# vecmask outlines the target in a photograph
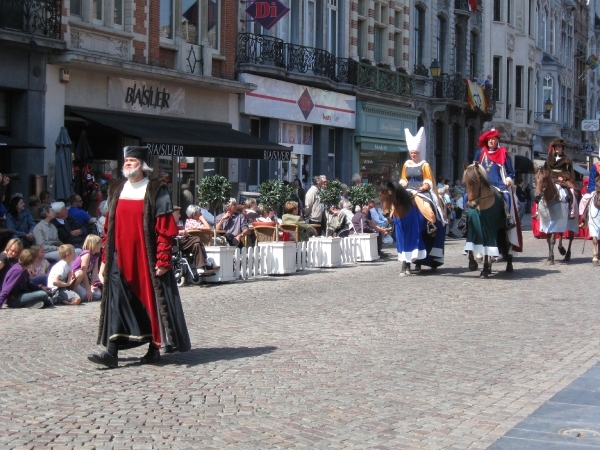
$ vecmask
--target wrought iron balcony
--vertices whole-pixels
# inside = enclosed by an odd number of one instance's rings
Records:
[[[463,102],[467,102],[467,92],[465,82],[461,74],[459,72],[454,74],[443,74],[433,79],[433,97],[438,98],[451,99]]]
[[[485,95],[488,107],[488,113],[494,114],[496,110],[496,93],[493,87],[491,86],[484,86],[483,90]]]
[[[271,66],[295,73],[308,74],[324,77],[338,83],[343,83],[384,92],[394,93],[400,95],[412,95],[413,86],[412,77],[409,75],[359,62],[352,59],[337,57],[322,49],[287,43],[278,38],[248,33],[241,33],[238,38],[238,45],[237,58],[238,64],[254,64]]]
[[[54,39],[61,39],[61,24],[62,0],[0,0],[0,28],[9,29],[31,34],[36,35],[40,35]]]

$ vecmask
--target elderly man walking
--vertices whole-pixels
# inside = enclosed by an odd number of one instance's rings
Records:
[[[324,175],[321,175],[313,177],[313,184],[307,192],[305,198],[306,214],[310,225],[316,225],[320,227],[319,233],[323,234],[326,229],[326,220],[323,206],[321,202],[319,193],[327,181],[327,177]]]
[[[146,177],[153,170],[147,165],[148,147],[125,147],[123,173],[126,179],[112,184],[109,189],[108,198],[109,211],[104,230],[104,286],[102,296],[98,343],[108,348],[105,352],[88,356],[89,361],[112,368],[118,367],[118,351],[149,343],[148,351],[142,359],[141,363],[154,363],[160,360],[160,348],[184,352],[191,348],[190,341],[176,282],[171,266],[173,240],[178,234],[178,229],[172,214],[173,208],[166,184],[160,179],[150,180]]]

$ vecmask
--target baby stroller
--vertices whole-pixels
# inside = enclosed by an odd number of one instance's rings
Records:
[[[199,285],[201,276],[198,274],[194,264],[193,258],[191,254],[187,254],[180,248],[178,240],[175,240],[172,247],[173,251],[172,261],[172,265],[178,287],[183,287],[187,281],[194,285]]]

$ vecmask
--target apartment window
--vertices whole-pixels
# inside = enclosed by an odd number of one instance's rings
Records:
[[[562,64],[566,64],[567,42],[567,26],[566,21],[562,21],[561,24],[561,39],[560,60]]]
[[[550,32],[549,43],[549,48],[550,54],[554,55],[556,51],[555,48],[555,31],[554,26],[555,22],[553,17],[550,23],[549,34]]]
[[[305,32],[305,45],[311,47],[315,47],[316,39],[316,4],[315,0],[307,0],[306,5],[306,16],[305,23],[306,21]]]
[[[358,0],[358,15],[357,19],[358,23],[357,44],[357,53],[360,58],[367,57],[367,0]]]
[[[512,1],[514,0],[506,0],[507,10],[507,20],[506,18],[507,23],[512,24],[513,24],[512,15]]]
[[[420,65],[424,64],[425,25],[425,11],[418,7],[415,7],[415,60],[415,64]]]
[[[0,130],[8,130],[9,126],[9,93],[0,91]]]
[[[394,10],[394,65],[397,67],[404,67],[403,52],[403,31],[404,17],[403,12],[399,10]]]
[[[118,28],[122,28],[124,24],[124,0],[114,0],[114,7],[113,24]]]
[[[573,27],[574,26],[570,25],[567,28],[567,46],[566,57],[567,67],[571,69],[573,68]]]
[[[466,56],[466,33],[463,27],[456,25],[455,30],[455,72],[460,73],[464,73],[465,68]]]
[[[572,103],[572,89],[567,89],[567,103],[566,114],[567,114],[565,123],[567,127],[571,127],[573,125],[572,120],[572,114],[573,110]]]
[[[548,31],[547,27],[548,21],[548,12],[544,10],[544,14],[542,18],[542,30],[541,28],[542,37],[541,35],[542,40],[541,42],[543,51],[548,52]]]
[[[160,0],[160,37],[167,39],[173,39],[173,0]]]
[[[479,53],[479,37],[477,33],[471,31],[471,38],[470,53],[469,64],[470,78],[475,79],[479,75],[478,72],[477,56]]]
[[[500,101],[499,90],[498,86],[500,86],[500,81],[501,57],[494,56],[493,61],[493,83],[495,87],[493,90],[494,100],[496,101]]]
[[[505,94],[506,100],[506,118],[509,119],[512,105],[511,99],[512,89],[511,82],[512,84],[512,60],[508,59],[506,67],[506,96]]]
[[[534,37],[535,35],[535,29],[536,9],[535,0],[529,0],[528,17],[528,35]]]
[[[528,70],[527,87],[527,124],[531,124],[531,116],[533,113],[531,105],[532,104],[531,99],[532,93],[532,89],[533,71],[530,67]]]
[[[523,108],[523,84],[524,66],[516,66],[515,87],[515,107],[519,108]]]
[[[446,66],[446,59],[445,44],[447,41],[447,21],[442,17],[438,17],[438,34],[436,44],[436,56],[439,63],[444,73]]]
[[[554,103],[553,100],[553,81],[552,77],[548,74],[544,77],[543,82],[543,98],[542,107],[543,107],[546,101],[549,100]]]
[[[78,16],[81,17],[82,15],[82,0],[71,0],[70,3],[70,15],[74,16]]]
[[[374,57],[376,62],[388,62],[387,42],[388,40],[387,28],[389,20],[388,17],[388,5],[377,0],[374,5]]]
[[[208,0],[207,23],[207,40],[210,46],[214,52],[218,52],[220,48],[220,8],[221,8],[219,0]]]
[[[566,112],[567,105],[566,90],[566,86],[561,84],[560,89],[560,116],[559,121],[564,124],[567,124],[568,120],[567,119],[567,110]]]
[[[198,0],[182,0],[182,6],[181,29],[182,36],[186,43],[197,44],[199,43],[200,29],[200,24],[199,20],[200,16],[200,5]]]
[[[493,21],[500,22],[501,20],[501,0],[494,0],[493,7]]]
[[[327,0],[327,33],[328,37],[327,44],[327,49],[333,56],[337,55],[338,41],[338,0]]]
[[[100,22],[104,21],[103,20],[103,0],[92,0],[92,17],[93,21]]]

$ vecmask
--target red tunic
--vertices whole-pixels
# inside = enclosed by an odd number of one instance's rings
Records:
[[[152,328],[152,340],[160,346],[162,342],[156,304],[155,293],[149,273],[154,267],[150,268],[148,259],[143,227],[143,220],[144,200],[119,199],[116,210],[115,221],[115,247],[117,251],[117,264],[124,278],[134,293],[140,300],[148,313]],[[170,269],[172,239],[178,234],[177,226],[171,214],[166,214],[158,217],[155,222],[155,230],[158,245],[156,249],[157,265]],[[108,218],[105,223],[108,224]]]

